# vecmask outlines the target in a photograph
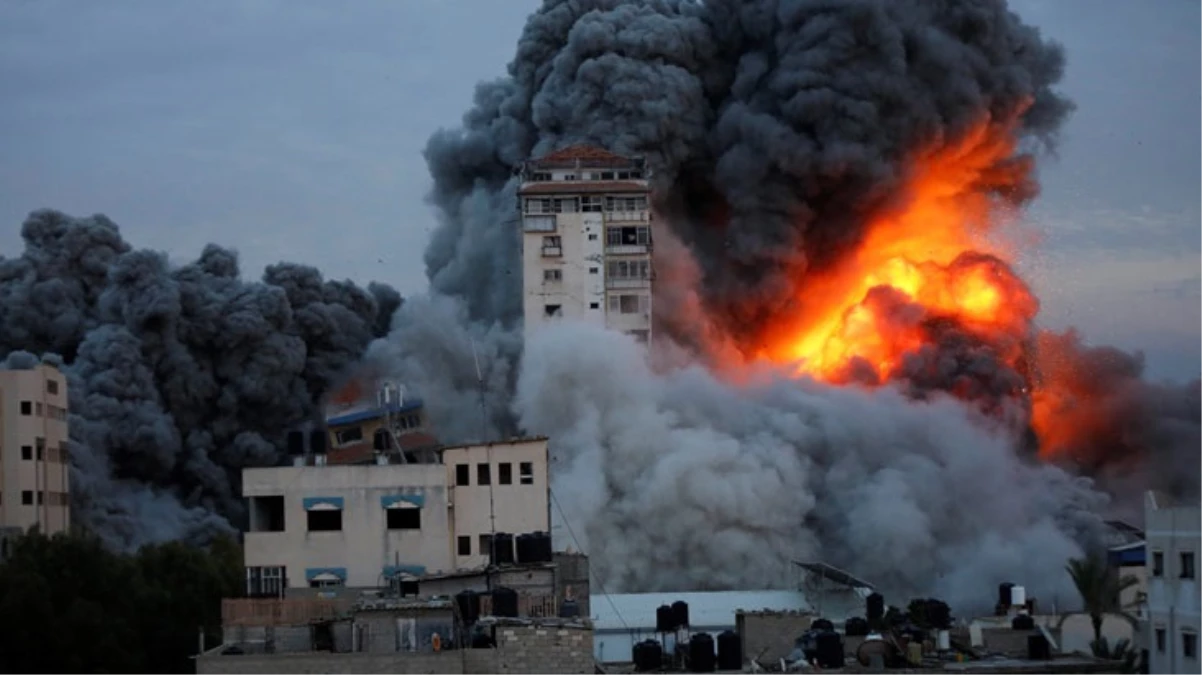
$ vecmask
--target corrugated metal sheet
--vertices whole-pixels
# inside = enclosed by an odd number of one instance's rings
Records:
[[[654,630],[657,607],[682,600],[689,605],[690,624],[695,627],[734,627],[736,610],[766,610],[802,611],[811,609],[804,595],[801,591],[735,591],[593,595],[590,600],[595,630]]]

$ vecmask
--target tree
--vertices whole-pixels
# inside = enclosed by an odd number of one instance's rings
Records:
[[[1095,642],[1100,642],[1102,637],[1101,632],[1104,615],[1108,613],[1118,613],[1122,611],[1120,597],[1122,592],[1139,582],[1132,576],[1119,576],[1116,570],[1112,569],[1104,556],[1095,553],[1079,559],[1070,559],[1066,568],[1082,599],[1085,610],[1091,617]]]
[[[194,672],[190,656],[196,653],[198,628],[215,636],[220,629],[221,598],[239,594],[242,558],[235,541],[219,540],[206,549],[173,543],[145,547],[135,555],[112,554],[96,538],[83,534],[44,536],[33,532],[15,540],[9,559],[0,565],[0,672]]]

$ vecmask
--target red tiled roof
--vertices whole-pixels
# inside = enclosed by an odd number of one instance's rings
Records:
[[[620,181],[571,181],[569,182],[542,182],[530,183],[520,188],[520,194],[526,195],[545,194],[576,194],[645,192],[649,191],[647,186],[636,182]]]
[[[539,166],[549,166],[553,165],[568,166],[573,166],[579,161],[582,165],[595,166],[620,166],[633,164],[635,160],[608,151],[599,147],[585,144],[576,144],[565,147],[533,160],[532,164]]]

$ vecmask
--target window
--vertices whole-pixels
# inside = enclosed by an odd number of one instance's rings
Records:
[[[590,309],[595,310],[599,309],[599,303],[597,302],[591,302],[589,306]]]
[[[647,202],[645,196],[629,197],[612,197],[606,197],[606,211],[635,211],[647,209]]]
[[[1164,628],[1157,628],[1155,631],[1156,648],[1159,653],[1164,653],[1166,646],[1166,632]]]
[[[589,273],[592,274],[598,274],[600,268],[596,267],[590,267],[589,269]]]
[[[544,271],[544,282],[557,282],[562,281],[562,271],[558,269],[548,269]]]
[[[456,465],[456,479],[455,486],[466,486],[470,485],[470,468],[468,464],[462,463]]]
[[[524,219],[524,231],[533,233],[536,232],[554,232],[556,228],[556,218],[552,215],[527,215]]]
[[[27,445],[23,445],[21,448],[21,455],[23,460],[33,460],[33,451],[32,446]]]
[[[611,227],[607,229],[607,246],[646,246],[651,244],[651,235],[649,226],[641,226]]]
[[[606,171],[600,173],[600,180],[613,180],[615,175],[613,171]]]
[[[280,566],[268,566],[264,567],[246,567],[246,594],[252,598],[279,597],[283,595],[285,587],[284,578],[285,580],[284,567]]]
[[[549,304],[544,306],[544,312],[546,317],[558,317],[562,316],[562,305],[558,304]]]
[[[33,505],[33,492],[28,490],[24,490],[21,494],[22,505]]]
[[[419,530],[421,527],[421,509],[417,508],[392,508],[387,510],[387,529],[392,530]]]
[[[491,484],[491,478],[490,465],[486,463],[477,464],[477,484],[482,486]]]
[[[273,495],[271,496],[258,496],[250,498],[249,518],[250,532],[281,532],[285,530],[285,504],[283,495]]]
[[[419,583],[417,580],[403,579],[399,583],[399,595],[402,597],[419,596]]]
[[[586,196],[581,198],[581,212],[602,212],[604,204],[601,196]]]
[[[459,556],[471,556],[471,538],[468,536],[459,536],[457,539],[457,551]]]
[[[588,240],[591,241],[595,241],[598,239],[598,235],[594,233],[590,233],[588,236]]]
[[[36,450],[36,459],[39,461],[43,461],[44,457],[45,443],[45,439],[38,436],[35,440]]]
[[[1155,551],[1153,554],[1152,576],[1157,577],[1162,577],[1164,573],[1164,554],[1160,551]]]
[[[498,464],[499,473],[498,482],[501,485],[508,485],[512,484],[512,464],[508,462]]]
[[[37,494],[37,505],[42,506],[45,502],[45,498],[44,500],[45,495],[44,491],[39,490],[36,494]]]
[[[54,395],[58,393],[58,384],[57,380],[51,379],[46,379],[46,389],[48,393]]]
[[[27,416],[32,415],[32,401],[21,401],[20,406],[20,415]]]
[[[561,236],[542,236],[542,245],[544,249],[549,248],[557,248],[561,247]]]
[[[650,310],[650,302],[648,296],[639,294],[609,295],[609,312],[614,313],[630,314],[645,313]]]
[[[1195,579],[1195,557],[1193,552],[1184,552],[1180,554],[1180,578],[1185,579]]]
[[[492,546],[492,536],[489,534],[479,535],[479,551],[481,555],[491,554]]]
[[[312,588],[319,588],[341,587],[345,585],[345,581],[342,579],[312,579],[308,585]]]
[[[305,513],[307,513],[307,523],[308,531],[313,532],[326,531],[342,531],[342,510],[310,510]]]
[[[530,198],[526,199],[525,206],[526,213],[537,214],[552,213],[552,200],[548,198]]]
[[[650,260],[620,260],[618,261],[611,261],[608,263],[607,272],[608,277],[612,279],[650,279]]]
[[[533,468],[533,463],[529,462],[521,462],[519,465],[519,482],[523,485],[532,485],[534,481]]]
[[[548,172],[537,172],[532,174],[530,180],[534,182],[547,182],[552,180],[552,174]]]
[[[362,441],[363,439],[362,429],[358,427],[341,430],[336,432],[336,440],[339,446]]]
[[[1198,637],[1196,633],[1189,631],[1183,631],[1181,636],[1182,638],[1182,653],[1185,658],[1193,659],[1197,659],[1197,641]]]
[[[562,177],[564,181],[573,181],[577,180],[577,176],[574,174],[566,174]]]

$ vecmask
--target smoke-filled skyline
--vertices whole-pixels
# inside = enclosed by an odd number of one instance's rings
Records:
[[[870,224],[907,204],[916,153],[957,147],[983,120],[1004,125],[1021,147],[988,159],[968,188],[1008,208],[1035,195],[1029,154],[1049,147],[1071,106],[1055,87],[1063,69],[1062,52],[997,2],[930,3],[916,2],[595,2],[547,3],[528,23],[506,77],[481,85],[461,128],[435,133],[425,150],[439,223],[423,256],[430,290],[401,304],[395,290],[323,281],[315,269],[283,264],[267,269],[263,284],[240,282],[233,252],[210,245],[195,263],[171,269],[160,254],[132,249],[108,221],[38,211],[25,223],[25,255],[0,261],[0,311],[7,320],[0,351],[57,352],[70,364],[76,468],[83,518],[120,546],[220,529],[240,511],[230,477],[239,467],[273,462],[283,430],[311,413],[315,399],[359,357],[423,394],[444,441],[523,432],[551,434],[556,459],[553,486],[587,546],[628,532],[630,545],[590,553],[611,591],[785,583],[786,559],[809,554],[849,567],[898,592],[939,592],[953,602],[970,603],[1022,560],[1038,593],[1066,588],[1062,561],[1092,539],[1108,498],[1057,466],[1027,462],[1014,428],[950,397],[969,377],[995,395],[1014,391],[1028,371],[978,332],[942,329],[936,353],[912,352],[896,388],[839,387],[748,363],[753,384],[735,387],[706,369],[735,351],[745,358],[780,316],[807,312],[804,292],[816,275],[832,273],[873,231]],[[657,234],[657,266],[678,283],[657,293],[658,320],[677,344],[657,345],[652,366],[622,337],[572,325],[524,340],[516,321],[520,307],[514,167],[529,156],[580,140],[647,156],[656,171],[655,200],[666,229]],[[1197,462],[1197,385],[1154,387],[1141,381],[1138,356],[1085,351],[1070,337],[1053,343],[1072,395],[1097,403],[1098,383],[1074,381],[1075,363],[1112,362],[1105,407],[1130,412],[1121,431],[1147,430],[1134,447],[1115,446],[1106,427],[1063,439],[1064,452],[1133,460],[1148,480],[1113,487],[1127,493],[1157,482],[1160,462],[1138,444],[1153,442],[1172,461]],[[903,570],[863,562],[887,551],[940,552]],[[479,358],[486,378],[488,419],[481,420],[475,366]],[[895,297],[877,293],[877,304],[911,312]],[[389,335],[369,345],[396,308]],[[1084,469],[1108,479],[1107,461]],[[1197,484],[1164,487],[1196,493]],[[9,357],[14,368],[34,357]]]

